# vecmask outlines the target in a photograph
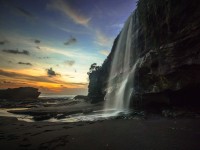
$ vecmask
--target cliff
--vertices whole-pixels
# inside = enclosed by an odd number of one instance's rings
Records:
[[[12,100],[21,99],[38,98],[38,97],[40,94],[40,92],[38,92],[38,89],[30,87],[19,87],[21,88],[17,88],[9,89],[11,88],[4,90],[0,90],[0,99],[8,99]]]
[[[198,99],[200,91],[200,18],[200,1],[196,0],[189,1],[185,0],[161,0],[163,1],[155,0],[139,0],[138,3],[137,8],[130,17],[133,24],[127,33],[130,34],[131,39],[123,38],[125,47],[128,39],[131,51],[130,58],[130,68],[132,68],[136,65],[134,76],[132,76],[134,91],[131,96],[131,106],[145,106],[157,103],[161,103],[173,105],[178,105],[199,104],[200,102]],[[100,68],[90,73],[89,77],[90,81],[89,86],[89,92],[88,96],[95,102],[96,101],[103,100],[108,87],[108,80],[116,49],[120,36],[124,36],[121,32],[115,40],[111,52]],[[121,54],[125,51],[122,47],[118,53],[119,57],[118,62],[119,68],[116,72],[116,76],[114,80],[120,77],[122,73],[120,69],[121,63],[123,59]]]

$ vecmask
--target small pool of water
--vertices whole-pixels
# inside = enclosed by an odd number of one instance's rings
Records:
[[[0,116],[7,117],[14,117],[21,121],[30,122],[34,122],[33,117],[29,115],[25,115],[19,114],[21,115],[10,113],[7,111],[14,110],[25,110],[29,108],[12,108],[6,109],[2,108],[4,109],[0,109]]]

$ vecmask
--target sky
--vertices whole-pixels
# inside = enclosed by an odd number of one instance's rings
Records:
[[[0,89],[22,87],[36,87],[44,94],[67,94],[71,95],[82,94],[87,95],[88,85],[88,77],[87,73],[92,63],[96,63],[101,65],[111,50],[112,44],[115,38],[121,30],[125,21],[134,10],[136,6],[136,0],[50,0],[0,0]]]

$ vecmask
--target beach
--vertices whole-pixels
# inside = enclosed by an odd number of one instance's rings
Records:
[[[131,149],[138,150],[146,150],[144,149],[153,150],[198,150],[200,145],[199,141],[200,137],[200,119],[198,118],[188,119],[190,118],[174,119],[169,119],[165,118],[161,119],[139,119],[126,120],[120,119],[90,122],[63,123],[37,122],[29,122],[19,121],[15,118],[4,117],[0,117],[0,145],[2,150],[7,149],[11,150],[14,149],[61,149],[78,150],[82,149],[87,150],[117,150],[127,150]]]
[[[4,150],[28,149],[32,150],[43,149],[57,150],[61,149],[78,150],[82,149],[87,150],[127,150],[131,149],[138,150],[198,150],[200,145],[199,141],[200,137],[200,117],[198,109],[195,111],[182,109],[164,110],[161,112],[135,111],[129,114],[118,113],[118,115],[112,116],[105,115],[103,102],[92,104],[83,99],[69,99],[63,100],[53,99],[47,99],[39,103],[36,101],[35,103],[31,102],[21,101],[21,108],[14,108],[15,104],[10,105],[1,109],[0,116],[0,148]],[[9,100],[7,103],[10,104]]]

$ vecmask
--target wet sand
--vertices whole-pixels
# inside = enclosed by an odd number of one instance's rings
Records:
[[[28,122],[19,121],[15,118],[4,117],[0,117],[0,147],[2,150],[7,149],[11,150],[14,149],[56,149],[79,150],[130,150],[128,149],[137,150],[199,150],[200,144],[199,140],[200,138],[200,118],[196,118],[190,119],[186,118],[178,119],[169,119],[165,118],[161,119],[148,119],[146,120],[142,119],[122,120],[120,119],[103,121],[91,122],[63,123],[37,122],[28,123]]]

